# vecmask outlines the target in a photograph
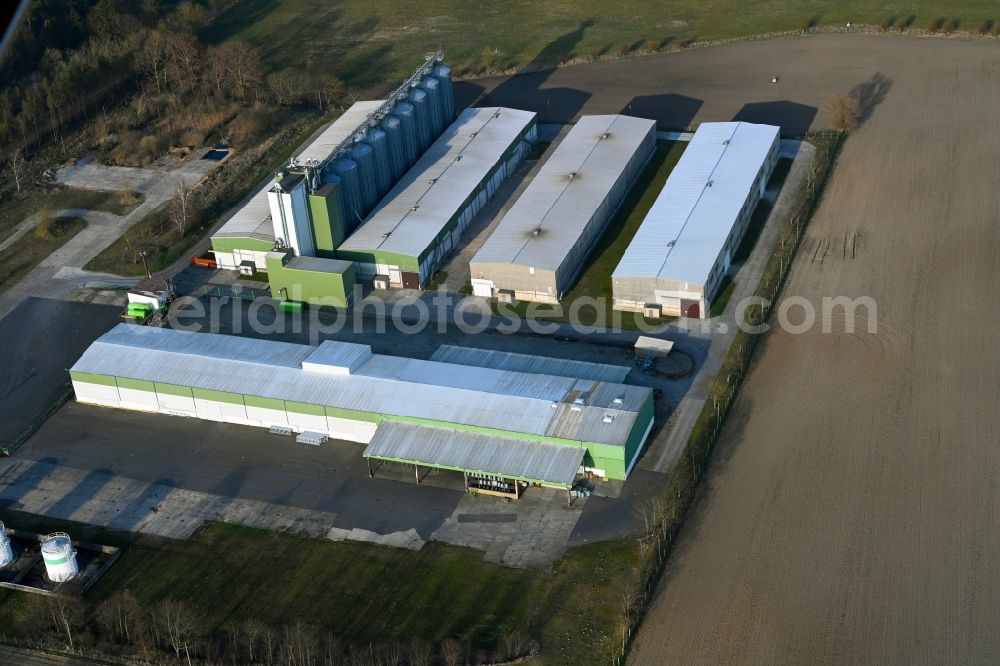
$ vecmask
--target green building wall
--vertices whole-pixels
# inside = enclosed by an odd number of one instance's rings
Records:
[[[339,188],[333,183],[327,183],[313,193],[308,195],[308,204],[311,222],[316,248],[316,256],[331,259],[336,258],[336,249],[344,240],[346,236],[346,226],[344,216],[344,210],[340,196]]]
[[[354,266],[346,263],[336,272],[297,268],[286,265],[294,257],[288,252],[272,252],[266,256],[268,280],[273,298],[307,303],[314,306],[346,307],[350,304],[356,279]]]

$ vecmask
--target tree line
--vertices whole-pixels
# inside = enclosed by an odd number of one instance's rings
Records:
[[[114,594],[91,609],[78,599],[65,596],[49,597],[30,595],[22,622],[32,628],[32,639],[44,646],[66,648],[73,652],[103,654],[109,657],[137,660],[148,664],[296,666],[424,666],[509,663],[537,651],[537,644],[526,639],[522,632],[514,632],[504,635],[492,652],[472,649],[467,642],[452,637],[437,644],[421,638],[404,641],[387,641],[383,644],[351,645],[318,626],[296,619],[281,627],[274,627],[253,618],[229,621],[216,631],[208,630],[205,619],[195,607],[175,599],[165,599],[147,608],[127,589]]]

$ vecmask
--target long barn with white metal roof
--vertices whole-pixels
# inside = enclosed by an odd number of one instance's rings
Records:
[[[619,115],[583,116],[561,142],[471,261],[470,272],[474,294],[487,297],[506,295],[518,300],[557,302],[572,285],[590,252],[638,175],[655,150],[655,121]]]
[[[741,122],[702,123],[696,132],[612,274],[613,307],[622,310],[700,318],[709,317],[711,306],[745,233],[754,210],[778,161],[779,149],[779,127]]]
[[[359,275],[371,278],[382,276],[389,287],[421,288],[428,282],[443,260],[456,246],[471,220],[523,158],[536,136],[535,113],[507,108],[488,107],[466,109],[424,154],[361,226],[337,250],[337,257],[355,262]]]
[[[78,402],[256,426],[286,428],[297,432],[372,444],[365,456],[567,488],[578,472],[587,471],[609,478],[624,479],[635,462],[653,423],[652,390],[595,377],[617,377],[612,367],[516,355],[511,357],[495,356],[490,351],[441,352],[456,362],[374,355],[368,345],[329,341],[314,346],[207,333],[194,333],[121,324],[94,342],[70,371]],[[495,461],[495,469],[482,461]]]

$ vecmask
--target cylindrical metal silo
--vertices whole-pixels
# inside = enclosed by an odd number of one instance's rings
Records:
[[[358,167],[356,162],[346,157],[336,159],[333,166],[335,174],[341,179],[341,190],[345,216],[348,229],[353,229],[360,225],[365,213],[363,205]]]
[[[14,560],[12,547],[5,527],[2,521],[0,521],[0,568],[10,565]]]
[[[452,70],[449,66],[441,64],[434,69],[433,75],[440,83],[445,112],[445,126],[449,125],[455,120],[456,114],[454,95],[454,88],[452,78]]]
[[[405,170],[408,170],[416,161],[420,153],[418,146],[419,141],[416,117],[416,112],[414,106],[408,102],[400,102],[394,107],[392,115],[399,119],[403,141],[405,162]]]
[[[389,160],[391,183],[390,187],[400,179],[407,169],[406,153],[400,120],[397,116],[389,115],[383,120],[381,127],[386,135]]]
[[[409,101],[414,106],[418,142],[417,140],[418,155],[422,154],[428,147],[431,142],[431,121],[428,97],[426,91],[418,87],[412,89],[408,97]]]
[[[368,130],[365,143],[372,148],[377,188],[377,200],[381,199],[391,187],[393,182],[392,178],[387,135],[381,128],[376,127]]]
[[[365,143],[359,142],[353,145],[350,155],[352,160],[357,163],[360,186],[361,198],[364,209],[363,216],[374,207],[378,200],[378,186],[372,147]]]
[[[46,537],[41,546],[41,553],[48,577],[51,581],[59,583],[68,581],[75,577],[79,571],[76,555],[70,536],[64,533],[55,533]]]
[[[445,110],[440,87],[440,83],[435,77],[428,77],[420,84],[420,89],[424,90],[428,97],[428,103],[430,122],[430,142],[433,143],[441,133],[444,127],[444,122]]]

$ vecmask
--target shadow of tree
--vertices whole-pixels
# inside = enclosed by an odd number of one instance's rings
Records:
[[[849,96],[858,103],[858,114],[857,118],[859,123],[863,122],[869,118],[877,105],[883,102],[892,85],[892,81],[884,73],[876,72],[870,79],[857,85],[849,92]]]

